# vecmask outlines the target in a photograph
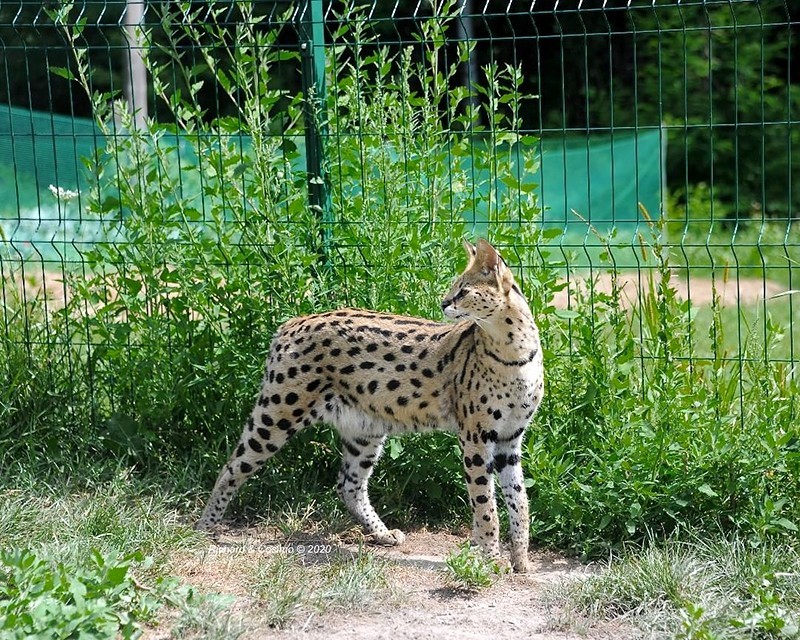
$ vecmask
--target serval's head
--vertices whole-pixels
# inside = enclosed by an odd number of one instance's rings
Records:
[[[510,270],[498,252],[485,240],[479,239],[475,246],[465,240],[463,244],[469,261],[465,270],[456,280],[442,302],[443,313],[449,318],[455,320],[472,319],[478,322],[489,320],[499,312],[504,312],[512,302],[511,297],[516,296],[525,302]]]

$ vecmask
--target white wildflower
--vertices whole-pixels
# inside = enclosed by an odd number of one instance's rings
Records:
[[[49,190],[57,200],[64,202],[68,202],[75,199],[79,197],[79,192],[74,190],[65,189],[61,187],[57,187],[53,184],[49,185]]]

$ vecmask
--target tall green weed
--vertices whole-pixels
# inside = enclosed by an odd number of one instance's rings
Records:
[[[714,297],[711,325],[697,326],[691,303],[677,297],[668,249],[662,245],[663,223],[653,223],[653,245],[642,245],[643,260],[656,266],[642,275],[642,292],[632,309],[627,310],[616,278],[610,293],[592,287],[579,293],[567,330],[546,331],[548,390],[539,422],[527,443],[527,471],[532,480],[533,539],[595,555],[626,540],[644,541],[686,530],[734,531],[755,543],[768,538],[794,538],[800,519],[800,511],[792,497],[800,480],[800,431],[796,423],[798,387],[796,378],[784,363],[770,361],[759,354],[772,352],[774,344],[731,359],[725,350],[719,296]],[[692,355],[698,332],[710,334],[712,354],[704,359]],[[776,341],[782,335],[775,326],[766,335]]]

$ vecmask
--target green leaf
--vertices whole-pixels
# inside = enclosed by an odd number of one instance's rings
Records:
[[[105,580],[109,586],[115,587],[125,583],[129,568],[127,564],[123,564],[121,565],[115,566],[108,569],[105,576]]]
[[[395,438],[389,441],[388,446],[388,451],[390,459],[395,460],[400,457],[404,449],[402,442],[399,439]]]
[[[247,170],[248,166],[246,163],[240,162],[235,167],[232,173],[233,178],[238,178],[242,176]]]
[[[774,521],[774,524],[783,528],[789,531],[797,532],[798,528],[796,524],[786,518],[782,517]]]
[[[120,281],[123,286],[124,291],[129,295],[134,296],[138,295],[141,291],[143,286],[141,281],[139,280],[123,276]]]
[[[710,497],[718,497],[718,495],[709,485],[704,483],[698,487],[698,491]]]
[[[554,315],[559,318],[565,320],[572,320],[576,319],[581,316],[577,311],[571,310],[559,309],[554,310]]]
[[[68,68],[62,67],[50,67],[50,72],[59,77],[72,81],[76,79],[75,75]]]

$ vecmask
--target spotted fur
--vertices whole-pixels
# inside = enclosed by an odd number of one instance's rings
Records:
[[[231,498],[246,480],[300,430],[315,423],[331,423],[341,435],[343,456],[336,489],[351,513],[376,543],[391,545],[403,543],[403,532],[388,529],[370,504],[366,486],[388,435],[438,429],[457,431],[462,449],[465,476],[473,513],[472,541],[493,556],[499,555],[499,535],[494,476],[498,478],[510,515],[511,563],[515,571],[526,571],[529,528],[528,504],[521,465],[521,444],[525,429],[541,402],[543,391],[543,365],[538,330],[527,303],[504,261],[489,243],[480,239],[476,247],[465,241],[469,264],[442,301],[443,314],[458,322],[445,324],[423,319],[352,309],[346,309],[292,319],[283,325],[273,338],[259,397],[233,453],[221,471],[197,529],[208,530],[219,522]]]

